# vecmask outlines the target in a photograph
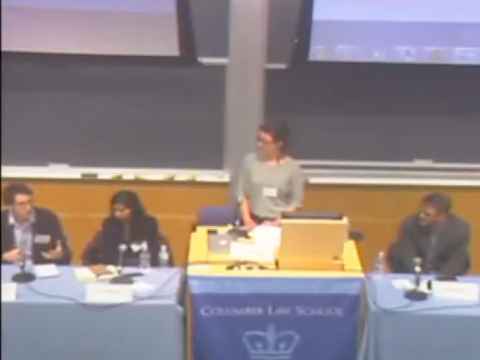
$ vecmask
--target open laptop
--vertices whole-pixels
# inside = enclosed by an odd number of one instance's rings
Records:
[[[278,257],[278,266],[280,270],[327,271],[336,271],[343,270],[343,251],[345,242],[348,240],[349,228],[348,219],[341,214],[329,213],[292,213],[284,217],[281,222],[282,230],[282,239]]]
[[[220,233],[215,230],[209,230],[208,233],[208,249],[210,253],[217,254],[229,254],[230,250],[231,243],[236,240],[232,235],[227,232],[225,233]]]

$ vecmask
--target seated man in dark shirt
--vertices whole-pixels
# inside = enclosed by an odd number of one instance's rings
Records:
[[[422,199],[420,212],[409,216],[404,221],[400,228],[397,241],[391,245],[387,258],[393,272],[410,273],[414,270],[414,258],[419,257],[422,261],[423,273],[435,273],[443,276],[452,277],[467,273],[470,266],[469,255],[470,229],[467,222],[451,212],[451,201],[448,195],[441,193],[433,193]]]
[[[9,209],[2,211],[1,229],[2,233],[2,263],[15,263],[30,260],[36,264],[50,263],[61,264],[69,264],[71,256],[66,237],[64,233],[58,217],[50,210],[34,206],[33,192],[29,187],[21,183],[14,183],[5,187],[3,195],[3,202]]]

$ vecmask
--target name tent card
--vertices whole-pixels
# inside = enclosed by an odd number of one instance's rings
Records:
[[[479,296],[480,288],[478,284],[466,283],[443,281],[432,281],[432,292],[435,297],[440,298],[456,300],[469,301],[475,302],[479,300]]]
[[[90,303],[105,304],[118,304],[131,302],[133,299],[133,290],[132,285],[116,284],[94,283],[86,285],[86,301]]]
[[[60,275],[60,273],[58,267],[54,264],[43,264],[41,265],[35,265],[34,267],[34,271],[37,277],[39,278],[56,277]]]
[[[17,284],[13,283],[2,283],[2,287],[1,298],[2,302],[11,302],[16,301],[17,295]]]

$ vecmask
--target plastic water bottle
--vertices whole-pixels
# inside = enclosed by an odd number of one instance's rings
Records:
[[[379,252],[377,258],[375,265],[375,274],[380,275],[384,274],[385,272],[385,253],[383,252]]]
[[[23,268],[25,272],[30,272],[28,273],[34,272],[34,264],[32,255],[29,253],[25,253],[24,255],[23,264]]]
[[[145,270],[149,269],[151,265],[151,256],[149,251],[147,242],[143,241],[142,246],[139,256],[139,265],[140,269]]]
[[[166,245],[162,245],[159,252],[158,259],[159,267],[168,267],[170,263],[170,256]]]
[[[23,234],[20,241],[20,250],[22,254],[22,259],[24,270],[24,271],[28,272],[32,272],[34,266],[33,262],[32,249],[32,243],[33,239],[31,239],[31,235],[27,234]]]

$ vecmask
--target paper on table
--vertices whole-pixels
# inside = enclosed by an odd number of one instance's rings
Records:
[[[127,303],[133,301],[133,289],[132,285],[109,284],[99,283],[95,283],[91,284],[86,284],[86,302],[105,304],[114,304]]]
[[[279,226],[267,225],[259,225],[252,230],[249,234],[250,238],[254,240],[258,244],[263,244],[278,247],[281,245],[281,229]]]
[[[60,275],[60,273],[58,267],[54,264],[43,264],[41,265],[35,265],[34,267],[34,271],[36,275],[38,278],[55,277]]]
[[[447,281],[432,281],[432,292],[435,297],[448,299],[468,301],[473,301],[475,302],[479,300],[480,288],[478,284],[466,283],[455,282]]]
[[[230,257],[234,260],[240,261],[265,262],[270,263],[275,261],[275,247],[271,246],[266,246],[262,244],[254,244],[238,242],[232,242],[230,246]]]
[[[413,282],[407,279],[396,279],[392,281],[392,285],[396,288],[403,291],[408,291],[412,290],[416,287],[415,286]],[[428,281],[424,281],[420,283],[419,290],[426,293],[430,293],[432,291],[428,289]]]
[[[96,280],[96,276],[90,268],[86,267],[80,267],[74,269],[75,279],[76,277],[77,281],[84,282],[94,281]]]
[[[143,281],[138,281],[140,282],[135,282],[132,286],[133,294],[136,296],[146,296],[152,294],[155,289],[154,285],[151,284]]]
[[[2,283],[1,297],[1,301],[4,302],[11,302],[16,300],[17,294],[17,284],[15,283]]]

